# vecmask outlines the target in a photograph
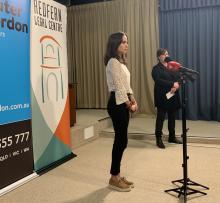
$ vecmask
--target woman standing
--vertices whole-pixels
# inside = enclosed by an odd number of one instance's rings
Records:
[[[179,89],[180,85],[179,84],[180,76],[177,71],[173,71],[169,68],[168,64],[169,58],[169,52],[165,49],[161,48],[157,50],[157,54],[158,64],[153,67],[152,72],[152,76],[155,83],[154,88],[154,98],[155,106],[157,109],[157,115],[155,128],[156,142],[157,146],[164,149],[165,147],[162,140],[162,131],[166,113],[168,114],[168,125],[169,137],[168,142],[173,143],[181,144],[183,142],[176,138],[175,131],[175,119],[177,110],[181,107],[180,102]],[[171,95],[170,97],[167,95]]]
[[[120,175],[120,167],[123,153],[127,145],[128,140],[127,133],[129,121],[129,111],[134,112],[137,110],[137,104],[133,96],[133,92],[130,86],[130,73],[126,66],[127,62],[126,57],[128,50],[128,39],[126,34],[122,32],[118,32],[110,35],[108,40],[106,52],[104,60],[106,67],[106,71],[107,83],[110,94],[107,109],[112,121],[115,133],[114,142],[112,152],[112,158],[111,167],[110,171],[111,177],[109,181],[109,187],[122,192],[131,190],[130,188],[134,186],[133,182],[128,181]]]

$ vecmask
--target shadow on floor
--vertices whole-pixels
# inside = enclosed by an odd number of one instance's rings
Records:
[[[111,192],[112,192],[108,187],[104,187],[104,188],[99,189],[89,194],[84,197],[74,200],[71,200],[64,203],[88,203],[88,202],[92,203],[96,202],[94,203],[103,203],[105,199],[106,196]]]

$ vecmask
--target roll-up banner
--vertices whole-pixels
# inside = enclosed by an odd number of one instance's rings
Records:
[[[34,162],[35,171],[41,171],[61,160],[72,155],[72,152],[70,146],[70,130],[69,109],[68,86],[67,50],[66,41],[66,32],[67,14],[66,7],[51,0],[32,0],[31,3],[31,92],[32,114],[32,128],[33,140]]]
[[[29,46],[30,34],[30,25],[29,21],[30,9],[30,0],[0,0],[0,48],[1,64],[0,85],[1,89],[0,98],[0,189],[9,185],[32,173],[33,171],[33,157],[32,144],[31,125],[30,94],[30,56],[29,52],[30,50]]]

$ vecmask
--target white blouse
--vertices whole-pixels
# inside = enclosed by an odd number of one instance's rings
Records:
[[[117,105],[121,104],[129,100],[127,95],[128,93],[133,94],[133,92],[130,86],[130,73],[126,66],[118,61],[116,58],[111,58],[108,62],[107,66],[106,67],[106,71],[107,83],[109,92],[113,91],[115,92],[116,102]]]

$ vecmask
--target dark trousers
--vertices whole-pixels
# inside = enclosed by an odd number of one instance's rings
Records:
[[[156,123],[155,132],[156,138],[161,138],[162,134],[163,125],[165,118],[167,112],[168,115],[168,125],[169,137],[175,137],[175,122],[176,114],[176,110],[166,110],[159,108],[157,108],[157,114]]]
[[[125,103],[118,105],[116,105],[115,98],[115,94],[111,93],[108,103],[107,109],[110,116],[111,117],[115,133],[114,141],[112,151],[112,160],[110,172],[113,175],[118,175],[120,172],[120,167],[123,154],[123,153],[127,146],[128,141],[127,132],[129,121],[129,111],[126,107]]]

